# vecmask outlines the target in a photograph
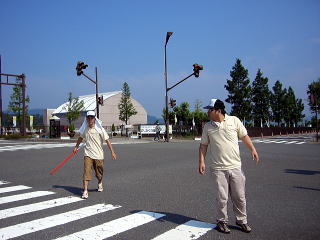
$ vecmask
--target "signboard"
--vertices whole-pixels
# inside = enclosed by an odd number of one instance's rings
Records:
[[[33,128],[33,117],[34,116],[30,115],[30,128]]]
[[[16,127],[16,116],[13,116],[13,127]]]
[[[154,134],[156,133],[155,129],[157,125],[142,125],[141,124],[140,129],[141,134]],[[165,134],[166,126],[164,125],[159,125],[161,129],[160,134]],[[172,125],[169,125],[169,134],[172,134]]]

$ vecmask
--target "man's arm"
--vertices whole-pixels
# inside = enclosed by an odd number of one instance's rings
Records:
[[[259,157],[257,152],[249,136],[247,135],[241,138],[241,140],[246,144],[249,149],[250,150],[251,150],[252,159],[255,160],[256,160],[257,164],[259,161]]]
[[[109,149],[111,153],[112,159],[115,160],[116,160],[116,154],[113,149],[111,142],[107,139],[108,140],[105,140]]]
[[[205,160],[204,162],[206,154],[208,145],[200,144],[199,149],[199,173],[202,175],[204,175],[205,171]]]
[[[76,153],[78,150],[78,148],[83,139],[82,137],[79,137],[77,141],[76,145],[73,151],[73,153]]]

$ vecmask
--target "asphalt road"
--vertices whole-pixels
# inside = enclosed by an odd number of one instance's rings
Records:
[[[88,199],[28,213],[4,218],[3,212],[13,212],[19,207],[59,198],[71,196],[79,199],[82,191],[82,180],[83,159],[81,151],[54,174],[49,174],[72,150],[72,144],[59,147],[35,143],[0,141],[0,183],[0,218],[0,239],[5,239],[9,231],[19,235],[17,239],[53,239],[65,236],[103,224],[113,222],[113,231],[122,224],[133,222],[139,226],[131,228],[110,237],[110,239],[151,239],[176,228],[189,221],[194,220],[212,224],[216,224],[215,205],[215,198],[212,187],[212,181],[209,171],[203,176],[198,175],[198,150],[199,142],[191,141],[166,143],[156,142],[133,144],[115,144],[114,148],[118,156],[116,161],[111,160],[110,154],[106,151],[104,187],[105,191],[101,193],[96,191],[97,183],[95,179],[90,182]],[[257,165],[250,159],[250,153],[242,143],[240,143],[244,170],[247,181],[247,197],[248,219],[253,231],[248,234],[242,232],[236,227],[231,202],[229,202],[229,213],[232,234],[226,235],[211,229],[197,239],[318,239],[320,235],[319,221],[320,217],[320,144],[308,142],[301,144],[296,144],[307,140],[296,136],[295,143],[289,144],[287,140],[273,139],[254,143],[262,161]],[[49,191],[55,194],[1,204],[1,200],[7,197],[35,191]],[[85,217],[70,212],[99,204],[111,204],[115,209],[108,211],[95,210]],[[137,219],[126,220],[128,216],[141,214],[141,211],[146,211],[159,218],[141,225]],[[23,190],[1,193],[1,189],[20,185],[28,186],[33,188]],[[21,227],[30,222],[37,223],[33,232],[24,234]],[[49,217],[65,214],[67,212],[76,219],[63,215],[66,222],[56,226],[58,219]],[[41,224],[45,225],[43,230],[35,231]],[[189,239],[196,239],[196,235],[190,233]],[[210,164],[206,162],[208,170]],[[172,239],[178,239],[177,235]]]

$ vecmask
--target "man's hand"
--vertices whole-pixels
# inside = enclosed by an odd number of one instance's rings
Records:
[[[206,174],[205,173],[205,164],[203,163],[199,163],[199,173],[202,175]]]
[[[255,148],[254,148],[251,153],[253,161],[254,159],[258,165],[259,159],[259,157],[257,152]]]
[[[76,154],[78,152],[78,148],[76,146],[73,151],[73,154]]]
[[[113,151],[111,151],[111,155],[113,160],[116,160],[117,157],[115,152]]]

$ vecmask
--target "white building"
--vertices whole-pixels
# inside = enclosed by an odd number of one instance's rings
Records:
[[[99,96],[103,96],[103,105],[99,105],[99,119],[102,120],[104,127],[109,127],[113,124],[116,126],[120,126],[126,124],[119,120],[119,112],[118,105],[121,99],[122,93],[121,91],[115,91],[113,92],[99,93]],[[92,110],[96,112],[96,94],[90,94],[92,95],[79,96],[79,101],[84,100],[84,109],[81,113],[80,117],[74,123],[76,128],[80,127],[85,117],[87,111]],[[138,114],[131,116],[128,122],[129,125],[143,124],[147,124],[147,113],[143,106],[139,102],[132,98],[131,97],[131,101]],[[66,102],[53,111],[52,115],[54,115],[60,118],[60,125],[68,126],[69,124],[66,117],[67,109],[69,102]]]

